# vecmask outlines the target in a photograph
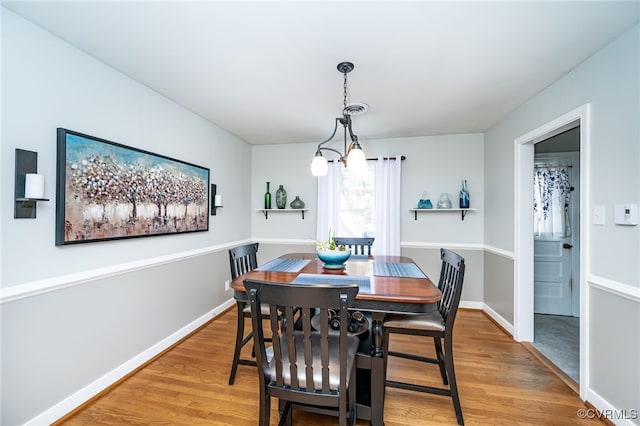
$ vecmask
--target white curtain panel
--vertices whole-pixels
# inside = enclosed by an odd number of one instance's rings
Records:
[[[535,236],[550,238],[567,237],[571,235],[571,226],[569,218],[570,189],[569,174],[568,168],[564,166],[551,166],[547,167],[536,167],[534,175],[534,230]]]
[[[329,232],[330,228],[335,234],[338,221],[338,215],[340,207],[339,202],[340,175],[342,164],[338,161],[328,162],[328,171],[327,175],[318,177],[317,227],[316,236],[317,241],[326,241],[329,237]]]
[[[395,159],[384,159],[381,155],[375,163],[375,208],[374,212],[375,232],[375,241],[373,247],[375,254],[400,256],[400,219],[401,165],[400,155],[396,155]]]

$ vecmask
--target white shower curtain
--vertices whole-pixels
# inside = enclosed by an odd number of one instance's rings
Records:
[[[543,166],[536,166],[534,173],[534,236],[550,238],[567,237],[571,235],[571,227],[569,213],[569,208],[571,189],[568,166],[562,165],[547,165]]]

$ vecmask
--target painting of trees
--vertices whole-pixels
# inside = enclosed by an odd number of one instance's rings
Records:
[[[63,244],[132,237],[208,230],[208,198],[209,170],[198,166],[66,130],[59,128],[58,147],[59,184],[64,185],[64,218],[58,218],[56,243]]]

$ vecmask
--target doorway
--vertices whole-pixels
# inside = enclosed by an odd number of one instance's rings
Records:
[[[550,138],[534,144],[534,228],[534,339],[531,345],[574,381],[579,384],[580,336],[579,320],[580,312],[579,260],[580,256],[579,220],[580,204],[580,128],[578,126]]]
[[[532,342],[534,337],[534,264],[533,205],[532,193],[534,170],[534,145],[537,143],[579,126],[580,140],[580,204],[584,210],[589,204],[589,180],[590,130],[590,104],[585,104],[515,139],[514,144],[515,179],[514,188],[514,340],[522,342]],[[590,240],[587,224],[588,216],[582,213],[579,219],[579,238],[581,246],[579,256],[579,283],[573,283],[579,286],[579,322],[580,336],[579,343],[580,351],[579,386],[581,399],[586,399],[589,382],[589,306],[589,294],[586,282],[586,271]]]

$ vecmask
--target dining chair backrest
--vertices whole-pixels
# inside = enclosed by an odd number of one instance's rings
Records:
[[[353,254],[358,255],[371,255],[371,249],[375,239],[374,237],[334,237],[334,241],[336,245],[343,245],[350,248]]]
[[[359,338],[348,335],[349,309],[353,304],[358,291],[358,284],[285,284],[245,279],[244,284],[251,306],[256,358],[262,389],[260,395],[274,396],[294,404],[310,404],[316,406],[338,406],[341,398],[343,409],[347,401],[347,390],[349,382],[355,377],[355,362]],[[259,314],[261,305],[269,305],[270,311],[269,319],[265,322]],[[265,343],[265,327],[273,338],[269,348]],[[329,318],[340,320],[336,323],[329,324]],[[317,323],[312,321],[317,314]],[[331,327],[337,325],[338,331]]]
[[[445,329],[452,330],[453,324],[457,311],[461,295],[465,269],[465,263],[464,258],[452,251],[442,248],[441,251],[441,270],[438,287],[443,295],[438,305],[438,309],[445,323]]]
[[[259,243],[253,243],[229,249],[229,251],[231,278],[232,280],[256,268],[257,266],[257,254]]]
[[[443,384],[449,388],[428,386],[417,383],[413,380],[407,381],[386,380],[386,386],[415,391],[448,396],[452,398],[455,414],[459,425],[464,425],[464,421],[460,402],[454,365],[453,348],[453,338],[454,322],[460,301],[465,270],[465,261],[459,254],[446,249],[441,249],[441,270],[438,287],[442,294],[442,299],[438,302],[437,311],[422,315],[390,314],[385,317],[384,326],[384,342],[387,355],[417,361],[438,365]],[[433,338],[435,349],[435,357],[428,356],[423,353],[411,353],[389,350],[389,338],[390,334],[402,334],[408,336],[425,336]]]

